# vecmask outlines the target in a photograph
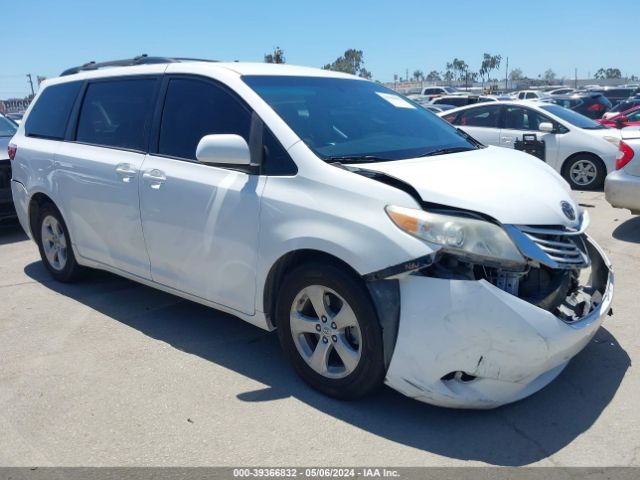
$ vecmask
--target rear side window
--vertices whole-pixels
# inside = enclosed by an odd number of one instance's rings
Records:
[[[93,83],[88,86],[79,117],[76,140],[83,143],[141,151],[145,151],[152,119],[157,79],[153,78],[106,81]]]
[[[210,134],[236,134],[242,136],[248,143],[251,124],[251,113],[229,92],[224,88],[208,82],[192,79],[172,79],[168,86],[162,117],[158,150],[160,154],[186,159],[195,160],[196,147],[203,136]]]
[[[465,126],[485,127],[490,128],[497,128],[500,109],[500,106],[489,105],[483,106],[466,110],[460,113],[455,122],[456,125]]]
[[[81,87],[81,82],[71,82],[62,84],[49,86],[41,93],[26,120],[25,127],[26,136],[60,140],[64,138],[67,124],[73,105]]]

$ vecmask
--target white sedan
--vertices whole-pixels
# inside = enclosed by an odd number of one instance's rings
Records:
[[[544,142],[543,159],[558,171],[574,189],[588,190],[602,188],[606,174],[614,170],[615,161],[619,152],[620,132],[615,129],[608,128],[578,113],[557,105],[531,101],[501,101],[488,103],[476,104],[443,112],[438,115],[460,128],[477,140],[484,144],[512,148],[519,147],[525,136],[535,136],[535,140]]]

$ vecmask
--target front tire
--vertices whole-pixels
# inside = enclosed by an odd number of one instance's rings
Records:
[[[603,188],[606,173],[606,167],[600,158],[590,155],[579,155],[568,160],[563,169],[563,176],[574,190],[594,190]]]
[[[42,260],[49,273],[57,280],[63,282],[71,282],[76,280],[81,276],[83,269],[77,262],[74,255],[67,227],[58,209],[51,202],[40,206],[36,230],[37,242]]]
[[[382,383],[385,371],[384,367],[382,333],[375,310],[365,286],[359,278],[337,266],[312,263],[298,268],[287,275],[281,287],[276,307],[276,319],[280,343],[298,375],[311,386],[323,393],[333,397],[347,399],[360,397],[378,388]]]

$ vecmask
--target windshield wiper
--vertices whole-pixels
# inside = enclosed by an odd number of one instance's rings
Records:
[[[334,156],[326,158],[326,161],[333,163],[368,163],[389,161],[393,160],[393,159],[371,155],[347,155],[343,156]]]
[[[430,151],[426,152],[422,154],[418,155],[418,157],[424,157],[440,155],[452,153],[455,153],[467,151],[474,150],[474,148],[464,147],[451,147],[449,148],[443,148]]]

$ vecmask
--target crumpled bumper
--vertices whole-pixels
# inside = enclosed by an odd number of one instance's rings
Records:
[[[613,295],[613,272],[610,263],[600,248],[589,238],[592,265],[591,284],[597,287],[602,295],[602,301],[587,315],[572,323],[566,323],[552,314],[498,288],[486,281],[449,280],[413,275],[400,280],[401,310],[397,340],[385,380],[388,385],[406,395],[431,404],[457,408],[492,408],[521,399],[541,389],[559,375],[570,359],[587,345],[610,309]],[[450,372],[463,372],[467,375],[450,376]]]

